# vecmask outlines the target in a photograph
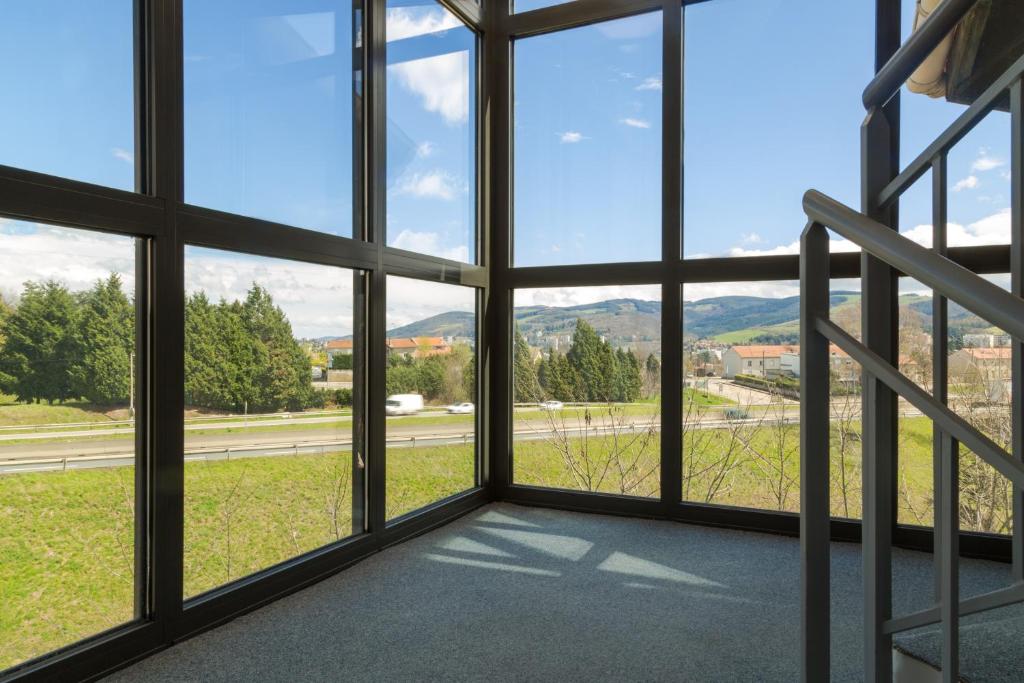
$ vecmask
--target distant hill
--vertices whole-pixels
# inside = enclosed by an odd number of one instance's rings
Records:
[[[563,342],[572,334],[577,318],[584,318],[614,346],[642,346],[657,343],[661,337],[661,303],[636,299],[616,299],[567,307],[539,306],[516,307],[514,311],[515,322],[533,346],[551,346],[556,338]],[[708,338],[727,344],[747,343],[756,338],[769,342],[790,343],[797,341],[799,330],[799,297],[773,298],[749,296],[724,296],[684,302],[684,331],[687,337]],[[474,315],[468,312],[450,311],[390,330],[388,336],[473,336]],[[962,331],[989,331],[989,325],[953,302],[949,304],[950,327]],[[899,298],[901,307],[917,314],[922,327],[931,328],[931,297],[906,293]],[[859,309],[860,292],[837,291],[830,294],[830,306],[836,314],[848,308]]]
[[[475,318],[473,312],[449,311],[387,331],[389,337],[410,337],[423,336],[470,337],[475,336],[474,322]]]

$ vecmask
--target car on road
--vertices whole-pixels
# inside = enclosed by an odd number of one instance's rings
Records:
[[[470,402],[464,402],[462,403],[452,404],[447,407],[447,412],[451,414],[472,414],[474,411],[474,404]]]
[[[423,396],[418,394],[395,394],[387,397],[385,404],[385,414],[390,416],[415,414],[424,408]]]
[[[540,403],[538,407],[542,410],[549,411],[555,411],[563,409],[564,405],[562,402],[555,400],[549,400]]]

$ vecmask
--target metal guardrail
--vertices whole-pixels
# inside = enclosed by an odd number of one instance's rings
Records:
[[[829,451],[827,403],[829,394],[828,343],[836,343],[864,368],[862,421],[863,433],[864,672],[865,681],[892,680],[892,634],[930,624],[941,623],[943,681],[958,681],[960,616],[1024,601],[1024,262],[1024,55],[1002,74],[902,171],[892,171],[895,154],[885,105],[920,64],[974,7],[977,0],[945,0],[877,73],[862,94],[869,113],[862,127],[862,192],[865,216],[814,190],[806,192],[803,203],[810,222],[801,239],[801,482],[802,680],[828,680],[830,669],[830,506],[828,457],[812,457]],[[951,149],[983,120],[1008,91],[1011,121],[1011,292],[1006,291],[947,259],[948,195],[947,157]],[[894,500],[892,396],[905,399],[934,421],[934,513],[935,606],[909,615],[893,618],[891,550],[896,517]],[[1013,397],[1011,454],[948,409],[947,374],[948,298],[1014,336],[1012,359]],[[961,442],[1010,481],[1013,493],[1012,578],[1010,587],[965,600],[959,599],[959,447]],[[889,334],[894,323],[883,300],[896,297],[887,280],[895,270],[933,288],[933,393],[929,394],[895,369]],[[826,227],[861,247],[866,256],[862,261],[863,294],[874,302],[864,308],[863,344],[829,320],[829,243]],[[933,249],[927,249],[899,235],[890,224],[894,215],[889,212],[901,195],[931,169],[932,177]]]

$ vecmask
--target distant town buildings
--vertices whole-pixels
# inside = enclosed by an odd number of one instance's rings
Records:
[[[963,344],[965,347],[978,348],[1006,348],[1011,346],[1011,339],[1010,335],[1004,334],[971,333],[963,335]]]
[[[751,375],[768,378],[780,375],[782,370],[782,360],[783,354],[795,355],[797,368],[799,364],[799,345],[737,345],[729,348],[722,354],[723,370],[723,377],[731,379],[740,374]]]
[[[460,337],[448,338],[436,336],[422,336],[418,337],[408,337],[388,338],[386,342],[389,354],[418,358],[449,353],[454,345],[461,344],[473,346],[473,339]],[[333,365],[334,357],[338,355],[353,355],[353,341],[349,339],[335,339],[327,342],[325,347],[328,357],[329,366]]]

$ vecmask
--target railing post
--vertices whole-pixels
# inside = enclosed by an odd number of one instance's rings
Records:
[[[829,432],[829,373],[828,342],[815,328],[815,321],[829,315],[829,249],[827,232],[823,226],[811,222],[801,237],[800,274],[801,278],[800,359],[801,385],[800,455],[801,499],[800,533],[801,545],[801,576],[802,680],[806,682],[829,680],[830,675],[830,545]]]
[[[941,517],[940,606],[942,634],[942,678],[945,683],[959,682],[959,582],[958,572],[959,550],[959,451],[957,442],[949,435],[943,432],[939,434],[941,442],[940,463],[942,486],[940,495],[936,495],[941,511]]]
[[[948,404],[948,300],[935,290],[932,299],[932,396],[943,404]],[[932,160],[932,247],[939,255],[947,256],[947,236],[948,200],[947,189],[947,158],[945,153],[941,153]],[[942,574],[941,569],[942,555],[942,520],[938,504],[941,488],[942,469],[939,460],[943,449],[942,434],[938,429],[933,429],[933,556],[936,601],[940,601],[942,593]]]
[[[864,570],[865,680],[886,683],[892,680],[892,638],[883,631],[883,623],[891,617],[891,542],[895,523],[896,487],[897,400],[893,391],[865,371],[862,382],[863,510],[862,539]],[[862,293],[862,341],[868,348],[896,367],[897,358],[898,309],[896,299],[898,285],[894,269],[877,258],[864,254],[861,259]],[[895,175],[894,133],[884,108],[875,108],[868,115],[862,127],[862,209],[869,217],[890,227],[896,227],[896,209],[880,209],[877,202],[880,191]]]

